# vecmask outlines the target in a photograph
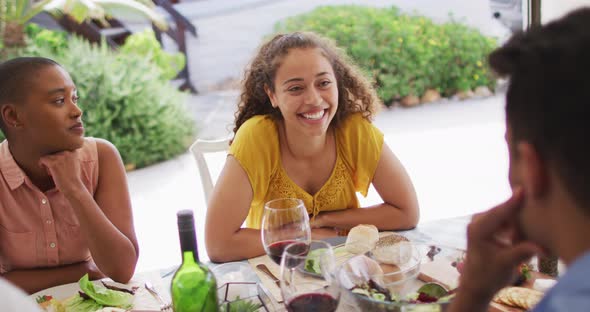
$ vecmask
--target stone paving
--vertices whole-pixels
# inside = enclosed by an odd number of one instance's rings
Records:
[[[416,187],[421,207],[421,224],[434,220],[482,211],[508,196],[509,188],[506,181],[507,155],[503,137],[504,132],[503,93],[491,97],[464,101],[443,101],[409,109],[385,109],[376,117],[375,124],[384,132],[386,142],[405,165]],[[198,26],[199,38],[189,38],[189,64],[194,83],[202,93],[187,98],[187,109],[194,116],[201,138],[219,138],[230,132],[238,94],[237,90],[217,90],[223,82],[239,79],[245,66],[264,36],[270,33],[276,21],[311,9],[320,4],[362,3],[379,6],[394,4],[408,11],[416,10],[439,21],[447,19],[449,10],[458,18],[488,34],[503,37],[507,31],[489,17],[489,9],[485,0],[472,1],[456,0],[449,1],[425,0],[382,1],[304,0],[208,0],[185,2],[183,12]],[[180,261],[175,212],[181,209],[194,209],[198,231],[198,241],[201,258],[207,259],[203,241],[203,229],[206,206],[195,163],[190,154],[186,153],[174,159],[129,173],[128,177],[134,212],[135,224],[141,250],[137,271],[168,267]],[[219,171],[225,158],[224,154],[216,154],[209,159],[215,176]],[[374,203],[380,199],[372,189],[368,197],[360,201],[365,204]]]

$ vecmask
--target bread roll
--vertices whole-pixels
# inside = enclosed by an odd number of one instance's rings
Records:
[[[411,260],[412,254],[412,245],[406,237],[398,234],[393,234],[381,238],[372,252],[375,259],[381,263],[389,264],[398,266],[402,266],[406,263]]]
[[[364,253],[373,249],[379,239],[379,233],[377,227],[373,225],[361,224],[351,229],[349,233],[345,244],[345,248],[349,253],[356,254],[360,254]]]

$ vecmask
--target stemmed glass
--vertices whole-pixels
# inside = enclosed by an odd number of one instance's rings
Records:
[[[340,297],[340,287],[336,284],[335,273],[335,260],[332,248],[328,242],[312,240],[309,245],[309,252],[305,254],[301,254],[298,244],[290,244],[285,248],[281,262],[280,275],[280,279],[281,291],[286,308],[290,312],[309,311],[332,312],[337,309]]]
[[[283,251],[289,244],[295,243],[299,251],[299,253],[307,253],[307,249],[311,238],[311,231],[308,213],[302,200],[293,198],[282,198],[269,201],[265,205],[262,219],[261,232],[261,238],[265,251],[275,263],[280,264]]]

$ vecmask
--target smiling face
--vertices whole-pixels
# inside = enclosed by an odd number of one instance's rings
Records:
[[[274,80],[274,92],[268,86],[265,90],[274,108],[280,109],[287,131],[293,131],[306,136],[321,136],[325,134],[338,108],[338,90],[336,78],[331,64],[319,48],[295,49],[291,50],[281,61]]]
[[[14,106],[17,113],[18,133],[23,135],[23,140],[36,147],[41,153],[48,154],[66,150],[75,150],[83,145],[84,130],[81,119],[82,113],[77,104],[78,97],[76,88],[68,73],[61,66],[50,65],[38,70],[35,77],[31,79],[30,88],[24,102]]]

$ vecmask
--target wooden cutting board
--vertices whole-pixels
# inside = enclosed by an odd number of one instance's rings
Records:
[[[460,275],[454,266],[452,266],[452,261],[446,258],[440,258],[438,259],[435,257],[434,261],[422,263],[418,279],[424,282],[435,282],[441,284],[449,289],[455,289],[458,285]],[[490,302],[489,312],[523,312],[523,309],[512,307],[494,302]],[[531,278],[520,287],[533,288],[534,281],[538,278],[549,279],[550,277],[544,274],[537,272],[531,272]]]
[[[421,263],[420,270],[418,277],[421,281],[426,282],[435,282],[440,284],[444,286],[448,289],[455,289],[458,285],[460,275],[456,268],[452,266],[452,260],[445,258],[436,258],[435,256],[435,260],[431,262],[425,262]]]

